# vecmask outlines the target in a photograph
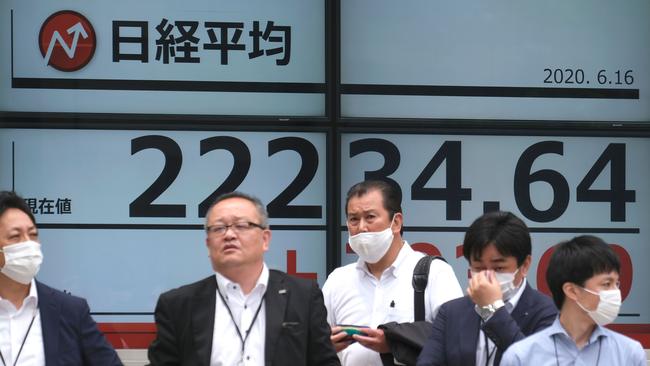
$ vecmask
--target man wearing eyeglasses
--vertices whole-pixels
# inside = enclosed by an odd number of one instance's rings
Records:
[[[282,272],[269,269],[264,262],[264,253],[268,250],[271,236],[265,208],[259,199],[240,192],[232,192],[218,197],[208,210],[206,217],[206,246],[215,274],[203,280],[166,292],[160,296],[155,311],[157,336],[149,348],[149,359],[152,365],[340,365],[329,337],[330,333],[322,293],[315,282],[288,276]]]

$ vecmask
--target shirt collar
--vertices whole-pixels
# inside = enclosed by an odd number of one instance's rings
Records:
[[[30,284],[30,288],[28,294],[23,301],[23,304],[21,308],[25,308],[27,306],[32,309],[33,309],[37,308],[38,302],[38,294],[35,281],[33,278]],[[2,300],[9,301],[5,299],[0,296],[0,300]],[[21,309],[16,309],[19,310]]]
[[[405,272],[408,277],[412,277],[413,273],[412,274],[413,270],[407,266],[402,265],[407,259],[409,257],[415,252],[408,243],[407,241],[403,240],[403,245],[396,259],[393,263],[389,268],[392,268],[392,274],[397,278],[405,274]]]
[[[602,337],[606,337],[607,335],[604,328],[598,325],[597,324],[590,338],[590,343],[594,342],[599,339],[602,335]]]
[[[263,263],[262,271],[256,282],[256,283],[251,293],[257,289],[257,288],[261,288],[262,292],[264,292],[268,286],[269,274],[269,270],[266,264],[267,263]],[[241,287],[237,284],[224,276],[218,272],[215,272],[215,274],[218,286],[221,289],[231,289],[233,285],[237,285],[241,292]]]
[[[384,270],[384,273],[392,274],[396,278],[403,272],[400,264],[404,262],[409,255],[414,252],[406,240],[402,240],[403,245],[398,255],[394,261],[389,267]],[[368,269],[366,264],[360,257],[355,264],[356,269],[361,271],[367,275],[373,276]],[[409,276],[413,275],[411,273]]]
[[[33,298],[36,303],[37,303],[38,299],[38,294],[35,281],[33,278],[30,284],[30,289],[27,299]]]
[[[548,329],[549,335],[551,338],[557,334],[561,334],[565,336],[569,340],[573,341],[572,339],[560,322],[560,313],[558,315],[553,323]],[[589,344],[597,341],[601,337],[606,337],[607,334],[604,328],[598,325],[597,324],[589,339]]]

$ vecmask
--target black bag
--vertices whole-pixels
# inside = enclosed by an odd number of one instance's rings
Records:
[[[418,357],[426,340],[431,334],[433,325],[424,320],[425,314],[425,308],[424,293],[427,285],[430,265],[433,260],[438,259],[445,261],[441,256],[431,256],[427,255],[419,260],[414,269],[413,274],[412,285],[414,289],[414,322],[404,323],[388,322],[377,327],[384,330],[384,334],[392,353],[381,354],[382,362],[384,366],[395,366],[395,360],[401,364],[409,365],[415,365]]]

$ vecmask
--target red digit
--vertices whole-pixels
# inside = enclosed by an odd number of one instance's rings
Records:
[[[619,257],[620,262],[621,266],[619,276],[620,282],[621,296],[624,301],[629,294],[633,280],[633,267],[630,255],[625,248],[617,244],[610,244],[610,246]]]
[[[549,296],[552,296],[551,292],[548,286],[546,279],[546,274],[548,267],[550,259],[554,250],[555,246],[552,246],[544,252],[538,264],[537,271],[537,290]]]
[[[415,243],[411,244],[412,249],[426,254],[429,255],[438,256],[442,256],[441,252],[439,250],[434,244],[423,242],[417,242],[419,243]]]
[[[297,255],[296,250],[287,250],[287,274],[297,277],[301,278],[317,280],[317,273],[309,272],[305,272],[301,273],[297,272]]]

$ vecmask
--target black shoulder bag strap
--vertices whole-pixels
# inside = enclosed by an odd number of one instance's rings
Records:
[[[425,303],[424,294],[427,286],[430,267],[433,260],[438,259],[445,261],[443,257],[426,255],[418,261],[413,271],[412,284],[414,291],[414,322],[404,323],[399,324],[394,322],[387,323],[379,326],[383,330],[392,352],[380,354],[383,366],[395,366],[394,359],[400,360],[401,364],[415,365],[417,357],[428,334],[431,330],[432,324],[425,321]]]
[[[423,321],[425,318],[425,304],[424,295],[427,285],[431,262],[436,259],[439,259],[446,262],[444,258],[440,256],[426,255],[420,259],[416,265],[413,271],[412,285],[414,289],[414,321]]]

